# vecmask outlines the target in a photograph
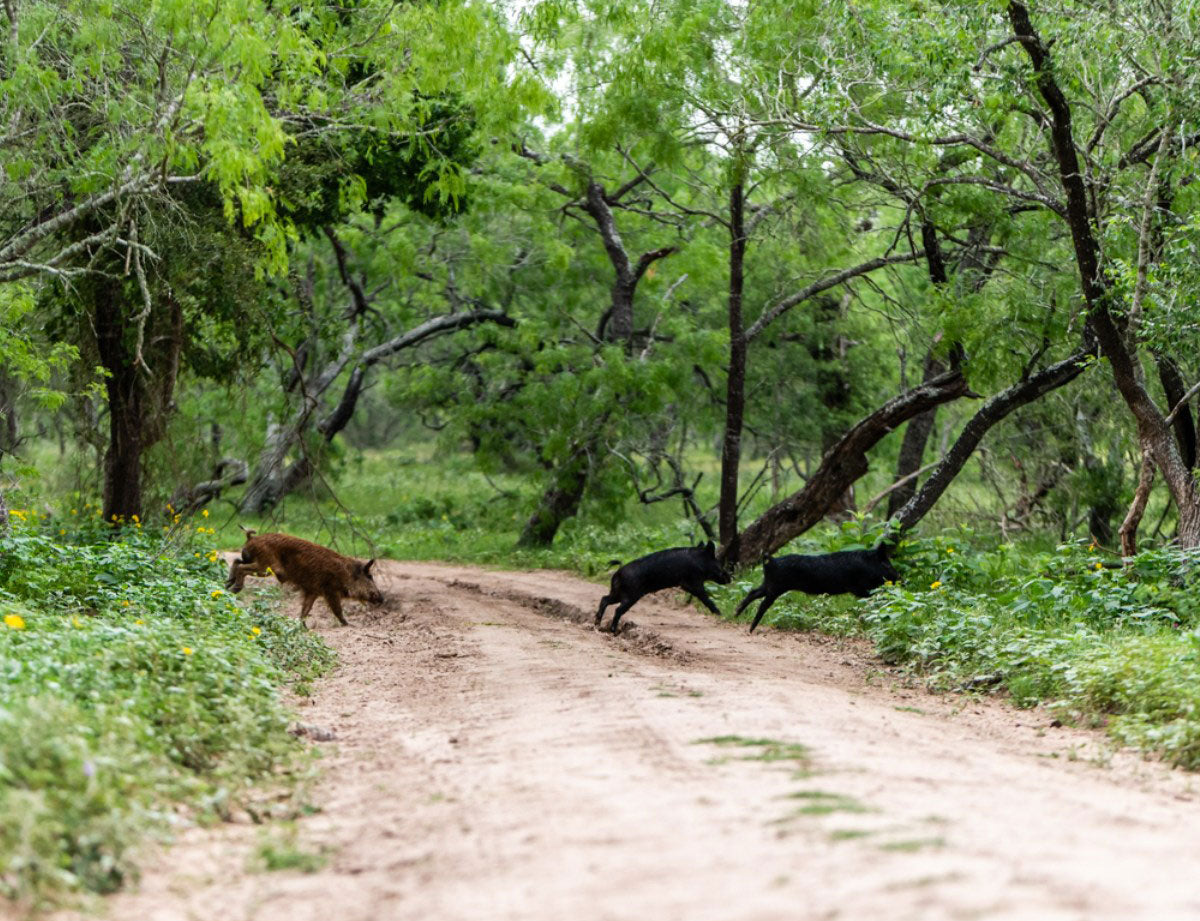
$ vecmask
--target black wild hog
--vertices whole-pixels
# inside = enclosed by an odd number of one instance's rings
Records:
[[[899,581],[899,575],[888,559],[889,545],[881,543],[871,550],[843,551],[819,555],[787,555],[765,561],[763,568],[764,583],[748,593],[737,609],[735,617],[739,616],[752,601],[759,598],[763,599],[751,625],[750,632],[754,630],[771,604],[781,595],[790,591],[800,591],[810,594],[835,594],[850,593],[862,598],[887,581]]]
[[[342,613],[341,600],[347,597],[375,604],[382,604],[383,598],[370,573],[375,559],[363,563],[317,544],[295,537],[279,533],[256,534],[251,530],[246,530],[247,540],[242,550],[240,559],[231,564],[226,586],[236,594],[242,589],[246,575],[265,576],[273,573],[280,582],[295,585],[304,594],[300,617],[303,624],[317,597],[323,597],[339,622],[349,625]]]
[[[611,604],[620,603],[611,621],[611,632],[617,634],[620,617],[645,595],[665,588],[679,587],[698,599],[713,612],[720,615],[720,611],[706,592],[704,584],[707,580],[726,585],[732,580],[717,561],[713,542],[701,546],[673,548],[652,553],[621,566],[612,577],[610,591],[601,601],[594,625],[599,626],[606,608]]]

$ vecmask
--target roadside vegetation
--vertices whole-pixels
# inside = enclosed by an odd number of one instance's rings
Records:
[[[289,687],[300,689],[331,665],[330,650],[293,620],[276,616],[267,600],[236,604],[222,589],[223,571],[205,515],[164,525],[104,522],[89,502],[48,511],[14,507],[10,535],[0,539],[0,895],[36,907],[75,889],[109,893],[136,874],[134,856],[146,836],[166,836],[183,821],[223,819],[235,813],[268,816],[295,810],[303,780],[311,773],[310,758],[286,730],[290,715],[283,696]]]

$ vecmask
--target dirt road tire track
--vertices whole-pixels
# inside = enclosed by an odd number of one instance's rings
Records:
[[[334,731],[314,800],[321,812],[300,822],[299,844],[330,859],[317,873],[247,871],[261,831],[247,822],[191,831],[149,862],[140,889],[106,901],[108,917],[144,921],[460,921],[558,921],[754,919],[1178,919],[1200,917],[1200,812],[1191,777],[1125,754],[1109,755],[1101,736],[1051,727],[1045,714],[897,689],[863,680],[876,665],[862,646],[724,624],[663,594],[640,601],[619,638],[590,629],[602,587],[556,572],[505,573],[455,566],[386,562],[378,577],[388,601],[382,610],[350,606],[351,628],[338,628],[321,604],[309,620],[339,652],[341,665],[301,705],[301,721]],[[763,748],[700,741],[727,736],[797,744],[778,760],[762,760]]]

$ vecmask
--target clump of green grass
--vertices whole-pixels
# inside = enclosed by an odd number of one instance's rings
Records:
[[[196,815],[220,817],[269,788],[277,791],[302,777],[306,761],[303,746],[285,732],[290,716],[280,697],[282,686],[311,679],[330,667],[333,653],[295,621],[276,615],[266,602],[237,605],[221,586],[222,574],[206,519],[168,524],[166,532],[139,522],[102,522],[83,504],[58,515],[18,510],[11,534],[0,541],[0,895],[32,906],[53,901],[71,890],[112,891],[136,873],[130,849],[146,835],[167,829],[180,802]]]
[[[724,735],[696,740],[695,744],[708,744],[727,748],[758,749],[753,753],[742,755],[736,760],[749,761],[776,762],[787,761],[801,763],[806,769],[811,758],[807,747],[798,743],[791,743],[765,738],[748,738],[736,735]]]
[[[328,864],[329,854],[323,849],[315,851],[303,847],[298,841],[298,834],[294,824],[285,824],[262,835],[251,862],[251,869],[269,872],[294,870],[304,873],[316,873]]]
[[[787,795],[788,799],[804,800],[806,804],[796,809],[794,815],[824,815],[836,812],[843,812],[860,813],[869,811],[868,807],[849,796],[821,791],[807,791],[797,791]]]
[[[904,853],[910,853],[929,848],[940,848],[945,846],[945,840],[939,836],[934,838],[908,839],[887,842],[879,844],[879,849],[884,851]]]

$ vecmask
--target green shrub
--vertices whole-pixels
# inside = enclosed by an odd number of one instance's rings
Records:
[[[145,834],[168,828],[177,801],[199,814],[223,815],[263,777],[276,785],[285,768],[298,766],[304,749],[285,732],[289,717],[279,691],[289,681],[306,681],[329,666],[333,654],[294,620],[275,615],[264,601],[238,606],[220,585],[223,574],[204,518],[191,525],[175,521],[153,534],[140,522],[103,524],[89,507],[59,517],[17,510],[11,535],[0,543],[0,894],[32,903],[49,900],[66,890],[111,891],[131,874],[130,847]]]

